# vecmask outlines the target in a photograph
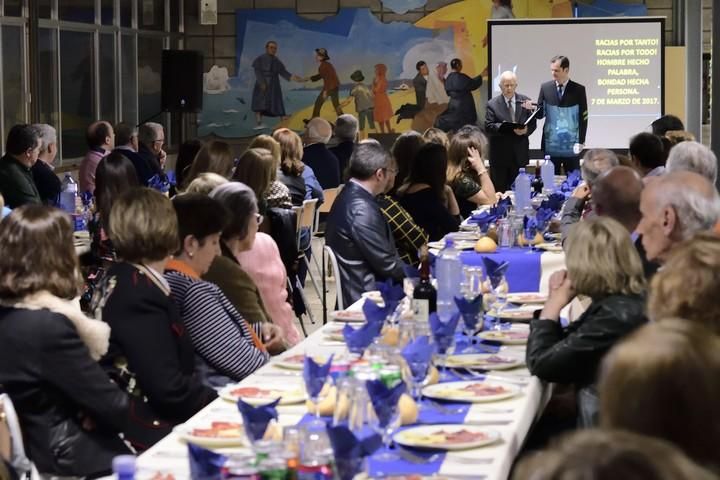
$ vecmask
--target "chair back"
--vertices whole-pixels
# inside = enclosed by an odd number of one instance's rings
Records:
[[[296,233],[300,234],[299,233],[300,229],[300,224],[303,208],[303,206],[292,206],[292,211],[295,213],[297,221],[296,224]]]
[[[336,294],[336,305],[339,310],[343,310],[345,307],[343,303],[343,296],[341,280],[341,275],[339,269],[337,258],[334,252],[331,247],[324,245],[324,251],[327,255],[331,263],[335,278]]]
[[[302,210],[299,223],[299,228],[307,227],[312,230],[314,226],[315,215],[315,211],[317,206],[318,199],[313,199],[309,200],[303,200]]]
[[[337,197],[342,189],[344,185],[342,184],[337,187],[323,190],[324,201],[318,208],[318,213],[329,213],[334,202]]]

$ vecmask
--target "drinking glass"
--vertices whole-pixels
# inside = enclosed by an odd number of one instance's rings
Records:
[[[501,316],[503,310],[507,304],[508,289],[509,289],[506,277],[503,275],[495,287],[491,285],[493,296],[493,300],[492,307],[495,314],[492,328],[495,330],[500,330]]]
[[[381,462],[392,462],[398,460],[398,455],[390,449],[392,441],[392,433],[396,430],[400,423],[400,418],[398,404],[394,405],[388,405],[392,410],[389,421],[385,424],[375,414],[371,421],[371,426],[377,433],[381,434],[384,447],[382,451],[374,456],[373,458]]]

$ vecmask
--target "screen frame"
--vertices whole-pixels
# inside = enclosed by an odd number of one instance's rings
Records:
[[[611,23],[615,24],[656,23],[660,23],[660,66],[661,70],[660,75],[661,86],[660,99],[660,116],[665,115],[665,25],[666,17],[656,16],[646,16],[642,17],[581,17],[536,19],[532,18],[518,19],[487,19],[487,65],[494,65],[492,57],[492,37],[493,27],[511,24],[514,25],[551,25],[574,24],[607,24]],[[493,96],[493,81],[487,81],[487,94],[488,102]],[[541,152],[539,149],[532,149],[530,154]],[[628,149],[611,149],[619,153]],[[548,63],[550,58],[553,56],[549,54]]]

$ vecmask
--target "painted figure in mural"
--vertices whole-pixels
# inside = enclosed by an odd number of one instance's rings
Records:
[[[446,132],[453,132],[465,125],[475,125],[477,120],[477,114],[472,91],[478,89],[482,84],[482,76],[472,78],[462,72],[462,61],[457,58],[451,60],[450,66],[452,71],[445,80],[445,91],[450,98],[447,109],[436,119],[435,126]]]
[[[318,48],[314,50],[316,54],[315,58],[319,65],[317,74],[305,79],[313,82],[323,80],[323,87],[315,102],[312,117],[313,118],[320,116],[321,109],[326,99],[330,97],[333,106],[337,115],[342,115],[343,113],[339,103],[338,93],[340,83],[334,67],[329,61],[330,58],[325,48]]]
[[[418,73],[413,80],[413,86],[415,90],[416,99],[416,103],[418,110],[422,110],[425,104],[426,97],[427,79],[429,72],[428,67],[426,62],[421,60],[416,65],[416,69]]]
[[[393,109],[388,95],[386,91],[388,86],[388,82],[386,76],[388,67],[384,64],[377,64],[375,67],[375,77],[373,81],[374,107],[374,120],[380,124],[380,129],[381,133],[395,133],[390,124],[390,119],[393,115]]]
[[[491,15],[490,19],[511,19],[515,18],[512,7],[512,0],[492,0]]]
[[[284,65],[277,57],[278,44],[271,40],[266,43],[266,52],[255,59],[252,64],[256,79],[252,95],[252,108],[256,118],[256,130],[267,128],[262,122],[263,116],[285,118],[286,114],[283,101],[283,94],[280,83],[279,77],[298,82],[304,80],[298,76],[288,72]]]
[[[364,83],[365,78],[363,74],[360,70],[355,70],[350,77],[355,84],[348,97],[341,105],[343,107],[347,106],[354,98],[356,113],[359,123],[359,129],[360,139],[367,139],[367,132],[365,128],[366,122],[369,128],[375,130],[374,117],[373,113],[374,105],[374,99],[372,93]]]
[[[441,62],[436,65],[434,73],[430,73],[427,68],[423,69],[428,73],[423,77],[426,82],[426,87],[424,92],[425,96],[422,110],[414,116],[411,128],[416,131],[421,132],[425,131],[433,126],[438,116],[446,110],[448,106],[449,98],[445,90],[445,76],[447,73],[447,63]]]

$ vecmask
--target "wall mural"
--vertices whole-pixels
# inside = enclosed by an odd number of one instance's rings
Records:
[[[463,72],[472,77],[482,75],[485,80],[500,73],[487,71],[487,19],[493,16],[493,2],[489,0],[462,0],[432,12],[414,24],[403,22],[382,23],[369,9],[340,9],[338,14],[320,21],[308,20],[296,14],[294,10],[276,9],[236,10],[236,76],[230,77],[226,68],[214,66],[204,76],[203,110],[198,117],[200,134],[231,138],[250,137],[283,126],[299,131],[304,128],[304,122],[318,114],[332,122],[341,112],[355,114],[360,120],[365,132],[402,132],[410,129],[423,130],[431,126],[437,116],[444,111],[447,100],[443,84],[451,58],[463,59]],[[565,0],[515,0],[512,9],[516,18],[572,17],[572,3]],[[484,111],[484,87],[474,92],[479,113]],[[397,8],[421,2],[410,0],[394,2]],[[615,5],[608,0],[602,0],[604,10]]]

